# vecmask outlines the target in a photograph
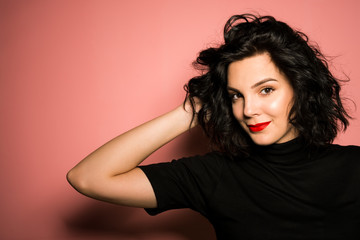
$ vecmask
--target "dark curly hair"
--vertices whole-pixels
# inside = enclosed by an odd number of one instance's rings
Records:
[[[224,43],[217,47],[212,47],[201,51],[194,64],[197,69],[201,70],[202,74],[191,79],[185,87],[194,111],[198,121],[214,146],[219,150],[233,156],[242,153],[248,153],[249,149],[253,143],[233,115],[231,100],[228,95],[227,88],[227,69],[230,63],[259,54],[268,53],[274,63],[289,80],[294,90],[294,103],[289,115],[289,122],[297,129],[299,136],[303,138],[308,145],[317,147],[326,145],[332,142],[340,129],[345,130],[349,124],[348,120],[350,117],[343,107],[339,94],[340,86],[338,81],[329,70],[327,59],[320,51],[318,47],[310,44],[306,35],[299,31],[294,30],[285,23],[277,20],[271,16],[256,16],[252,14],[233,15],[227,22],[224,29]],[[195,113],[194,102],[195,97],[201,101],[202,105],[201,109]]]

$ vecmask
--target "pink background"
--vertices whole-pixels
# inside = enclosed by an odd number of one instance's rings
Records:
[[[190,66],[198,51],[219,41],[224,23],[233,13],[256,12],[273,15],[308,34],[312,40],[317,41],[326,55],[335,56],[332,67],[338,77],[344,77],[343,72],[350,76],[351,82],[345,85],[343,95],[352,99],[359,105],[360,69],[358,64],[360,52],[359,16],[360,2],[356,0],[305,0],[299,1],[277,0],[197,0],[171,1],[167,0],[89,1],[20,1],[0,0],[0,186],[1,194],[0,217],[0,239],[99,239],[103,240],[118,239],[214,239],[213,231],[207,221],[197,214],[188,210],[172,211],[153,217],[148,216],[143,210],[117,206],[96,201],[80,195],[68,185],[65,178],[66,172],[92,150],[111,138],[180,104],[184,97],[183,86],[195,73]],[[147,162],[164,161],[201,151],[194,141],[186,142],[190,137],[186,135],[153,155]],[[346,133],[339,136],[336,143],[360,145],[360,121],[355,119]],[[349,100],[347,106],[355,118],[360,117]]]

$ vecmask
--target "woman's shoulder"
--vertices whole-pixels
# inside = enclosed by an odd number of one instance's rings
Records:
[[[202,154],[194,155],[189,157],[185,157],[181,158],[181,160],[190,159],[196,159],[206,161],[212,160],[214,161],[219,160],[223,160],[230,159],[230,157],[225,153],[217,151],[212,151]]]
[[[330,144],[327,148],[325,148],[324,154],[327,159],[332,159],[336,161],[340,161],[345,162],[351,163],[349,162],[355,163],[360,166],[360,146],[352,145],[351,145]]]
[[[210,152],[199,155],[187,156],[181,158],[175,159],[169,162],[151,163],[153,164],[139,166],[140,168],[147,172],[149,171],[172,172],[176,172],[191,173],[192,175],[211,174],[215,174],[220,175],[224,167],[224,163],[230,159],[224,153],[213,151],[215,152]]]
[[[221,152],[213,151],[214,152],[209,152],[204,154],[191,156],[189,157],[185,157],[175,160],[171,161],[173,162],[171,163],[180,164],[202,167],[209,167],[220,168],[223,166],[224,162],[229,161],[232,159],[226,155],[227,154]]]
[[[360,152],[360,146],[354,145],[346,145],[334,144],[330,144],[327,148],[327,150],[333,152],[333,153],[350,154],[348,155],[355,154],[359,154]]]

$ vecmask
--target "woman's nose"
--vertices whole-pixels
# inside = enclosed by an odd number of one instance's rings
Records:
[[[243,113],[245,117],[249,118],[255,116],[259,114],[259,104],[255,99],[247,98],[244,102]]]

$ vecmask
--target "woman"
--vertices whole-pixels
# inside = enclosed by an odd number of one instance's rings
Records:
[[[341,146],[331,144],[341,127],[346,130],[349,116],[344,109],[339,96],[340,86],[329,70],[325,59],[317,48],[309,45],[305,34],[291,29],[288,25],[269,16],[262,17],[247,14],[232,16],[225,25],[224,35],[225,41],[221,46],[201,51],[196,64],[204,73],[190,80],[187,86],[188,96],[184,104],[159,117],[118,136],[89,155],[68,173],[68,180],[78,191],[91,197],[118,204],[146,208],[151,215],[175,208],[190,208],[203,214],[214,226],[218,239],[359,239],[360,213],[360,148],[355,146]],[[197,156],[170,162],[137,167],[147,156],[188,129],[200,124],[216,150],[203,156]]]

